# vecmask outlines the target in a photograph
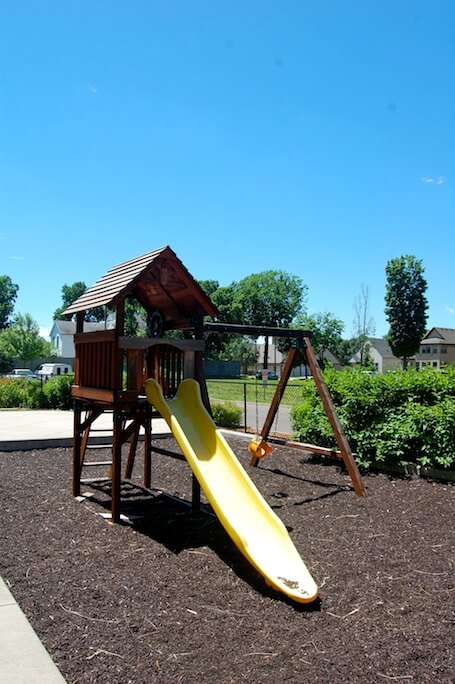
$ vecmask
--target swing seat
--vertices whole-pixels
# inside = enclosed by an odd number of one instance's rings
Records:
[[[272,447],[265,441],[260,438],[254,438],[248,446],[248,449],[253,456],[257,458],[262,458],[266,456],[271,453]]]

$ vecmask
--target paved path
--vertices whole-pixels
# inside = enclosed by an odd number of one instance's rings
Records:
[[[0,451],[26,450],[36,448],[46,448],[64,446],[71,447],[73,442],[73,411],[45,410],[20,410],[0,409]],[[112,414],[105,412],[93,424],[93,428],[97,431],[95,436],[90,438],[92,442],[110,443],[112,434]],[[153,419],[153,432],[167,433],[168,429],[163,419]]]
[[[255,432],[260,432],[266,418],[270,405],[261,403],[247,402],[246,409],[246,427]],[[276,416],[273,422],[271,432],[286,435],[292,435],[291,418],[291,410],[289,406],[284,405],[280,405]],[[242,411],[241,425],[245,426],[245,408],[243,402],[234,402]]]
[[[0,577],[0,681],[6,684],[64,684],[65,680],[40,641],[3,580]]]

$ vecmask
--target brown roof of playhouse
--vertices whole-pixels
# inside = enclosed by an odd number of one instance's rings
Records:
[[[93,308],[103,306],[113,307],[126,298],[133,297],[149,312],[159,310],[168,322],[190,318],[199,313],[206,315],[217,316],[217,309],[169,246],[166,246],[122,263],[112,268],[63,312],[66,316]]]

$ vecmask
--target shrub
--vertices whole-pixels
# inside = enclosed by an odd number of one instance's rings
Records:
[[[313,393],[307,393],[302,402],[294,406],[291,413],[295,438],[299,441],[331,447],[337,446],[336,445],[332,430],[316,391]]]
[[[16,379],[11,380],[3,377],[0,381],[0,408],[26,408],[27,406],[28,387],[32,382],[28,380]]]
[[[219,426],[229,428],[236,428],[240,426],[242,414],[242,410],[237,406],[231,402],[225,402],[223,403],[214,403],[212,406],[212,412],[215,423]]]
[[[74,381],[74,375],[65,375],[54,378],[51,378],[46,382],[42,384],[34,380],[0,378],[0,408],[27,408],[36,409],[40,408],[51,409],[71,409],[73,405],[73,401],[71,395],[71,387]]]
[[[46,408],[64,410],[73,408],[73,400],[71,396],[71,388],[74,381],[74,375],[69,374],[47,379],[49,380],[43,385],[44,403]]]
[[[449,468],[455,464],[455,369],[451,367],[442,372],[427,369],[420,371],[412,370],[391,372],[385,375],[372,376],[358,370],[338,371],[325,372],[325,379],[334,402],[341,423],[359,464],[368,466],[375,462],[400,464],[411,463]],[[335,440],[313,383],[306,383],[302,389],[303,394],[302,401],[293,409],[292,418],[295,437],[301,441],[333,447]]]

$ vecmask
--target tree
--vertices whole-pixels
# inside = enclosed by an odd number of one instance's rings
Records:
[[[55,310],[53,319],[58,321],[62,316],[64,311],[83,294],[84,294],[87,289],[85,282],[81,281],[77,281],[70,285],[64,284],[62,287],[62,305]],[[101,321],[105,319],[106,313],[104,307],[95,307],[97,308],[88,309],[85,313],[84,320],[92,322]]]
[[[197,280],[198,284],[203,290],[206,295],[211,298],[214,293],[220,288],[218,280],[208,279],[210,280]]]
[[[311,340],[312,346],[318,359],[319,365],[324,366],[324,352],[328,349],[335,354],[342,341],[342,333],[345,325],[330,312],[324,312],[301,316],[297,317],[293,325],[295,328],[311,331],[312,335]]]
[[[270,270],[251,275],[245,278],[234,288],[233,311],[239,318],[237,322],[250,325],[288,328],[297,316],[302,314],[307,291],[307,287],[299,277],[280,270]],[[265,339],[263,367],[268,368],[268,338],[266,335]]]
[[[12,324],[7,328],[0,332],[0,356],[12,358],[16,358],[25,363],[35,358],[49,356],[51,353],[51,344],[39,335],[39,324],[27,313],[23,315],[18,313],[14,318]]]
[[[404,369],[407,365],[407,360],[415,354],[425,333],[426,327],[428,303],[425,295],[427,283],[423,275],[424,271],[421,261],[410,255],[406,255],[389,260],[386,265],[386,280],[385,313],[390,326],[387,339],[395,356],[402,359]]]
[[[0,276],[0,330],[7,328],[10,324],[9,318],[13,312],[15,301],[17,297],[17,293],[19,289],[18,285],[14,284],[9,276],[5,275]]]
[[[247,373],[248,367],[255,364],[257,361],[258,353],[257,348],[252,338],[244,336],[238,336],[226,335],[227,339],[220,353],[213,358],[219,358],[219,359],[228,361],[233,360],[240,361],[242,369],[242,373]]]
[[[339,340],[338,344],[332,349],[337,356],[341,360],[342,365],[347,366],[350,360],[356,353],[359,349],[358,344],[358,338],[352,338],[350,339],[343,339]],[[365,362],[368,357],[368,344],[365,347]]]
[[[368,287],[362,284],[359,295],[355,298],[353,306],[355,315],[353,323],[353,331],[354,337],[357,341],[357,348],[355,351],[360,351],[360,366],[366,365],[368,358],[368,338],[375,332],[375,323],[369,308],[369,292]]]
[[[124,333],[126,336],[133,337],[135,336],[142,337],[146,336],[147,332],[147,312],[137,300],[132,298],[127,298],[125,301],[125,312]]]
[[[239,282],[232,282],[229,286],[219,287],[216,280],[199,281],[200,285],[212,300],[219,312],[218,322],[261,326],[288,327],[296,316],[302,312],[307,289],[299,277],[280,271],[271,270],[248,276]],[[234,349],[242,350],[240,358],[246,363],[247,356],[256,358],[249,340],[240,340],[232,347],[230,335],[211,335],[206,340],[206,357],[216,359],[229,357]],[[267,367],[268,347],[268,338],[265,339],[264,367]]]

